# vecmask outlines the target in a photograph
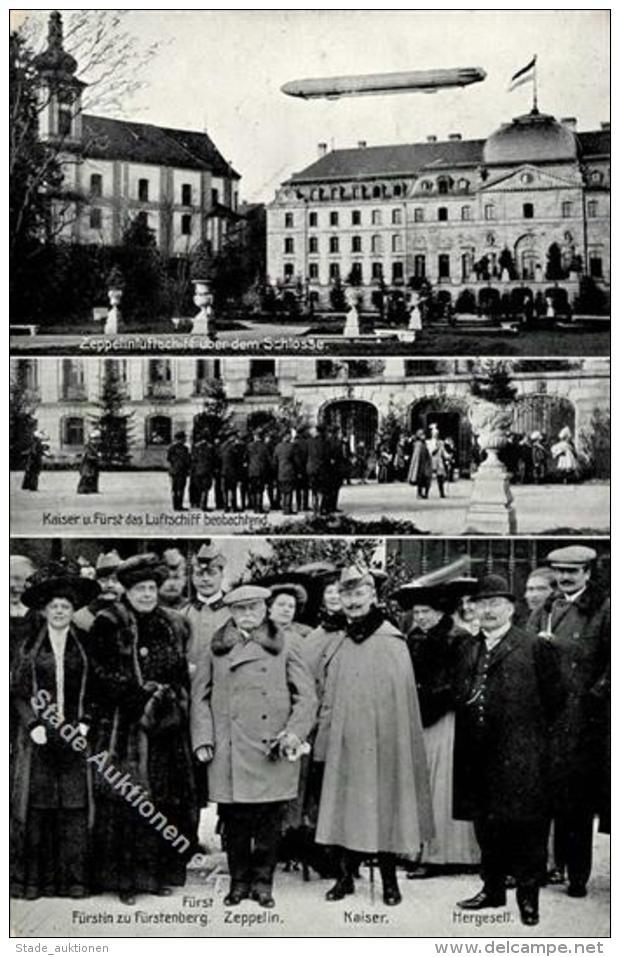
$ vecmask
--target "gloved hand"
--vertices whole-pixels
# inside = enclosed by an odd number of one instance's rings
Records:
[[[38,745],[45,745],[47,742],[47,735],[45,727],[42,725],[36,725],[30,732],[31,739]]]
[[[197,748],[195,752],[195,756],[197,761],[202,764],[208,763],[213,759],[214,750],[211,745],[204,745]]]

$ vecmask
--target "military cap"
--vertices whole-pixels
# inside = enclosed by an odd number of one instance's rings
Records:
[[[106,553],[100,553],[97,558],[95,568],[95,578],[105,577],[116,572],[121,563],[121,559],[116,549]]]
[[[371,572],[366,566],[354,564],[349,566],[344,567],[341,571],[338,583],[340,590],[349,590],[363,584],[367,584],[374,587],[375,581]]]
[[[589,547],[580,545],[574,545],[555,549],[546,556],[546,561],[553,566],[580,566],[589,564],[597,559],[597,552],[593,549]]]
[[[248,584],[239,586],[226,594],[223,599],[223,603],[228,606],[261,600],[266,601],[271,597],[271,590],[257,585]]]
[[[513,602],[515,601],[515,597],[510,588],[507,581],[503,576],[495,574],[490,574],[479,580],[478,587],[474,593],[474,600],[479,599],[499,597],[503,597]]]
[[[214,563],[223,568],[226,564],[226,559],[218,546],[214,543],[204,543],[194,557],[198,563],[208,565],[206,564]]]
[[[121,563],[117,570],[117,576],[122,585],[128,589],[139,583],[146,581],[155,581],[159,587],[168,576],[168,569],[158,556],[153,553],[134,555]]]

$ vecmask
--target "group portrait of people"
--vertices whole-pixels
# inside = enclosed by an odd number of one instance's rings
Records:
[[[610,831],[610,599],[597,580],[597,550],[580,544],[550,547],[542,565],[531,570],[521,595],[496,571],[472,574],[461,560],[444,562],[425,575],[399,581],[353,551],[339,564],[314,560],[265,575],[234,568],[218,540],[196,541],[185,556],[176,547],[122,556],[104,548],[92,564],[62,559],[37,563],[25,553],[10,558],[11,895],[28,900],[49,897],[83,898],[112,891],[130,908],[140,895],[168,896],[185,883],[192,857],[201,852],[200,816],[207,804],[215,805],[230,880],[222,904],[232,908],[250,900],[267,909],[276,906],[278,862],[302,864],[302,872],[328,880],[325,901],[340,902],[354,893],[361,865],[379,868],[384,906],[415,898],[414,880],[438,880],[453,874],[472,874],[472,894],[453,903],[466,912],[505,907],[512,887],[521,921],[531,927],[539,922],[542,887],[558,883],[575,900],[587,896],[595,829]]]

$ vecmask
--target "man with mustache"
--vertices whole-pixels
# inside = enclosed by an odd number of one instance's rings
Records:
[[[453,817],[472,821],[481,851],[482,889],[472,897],[458,902],[460,909],[473,910],[502,907],[506,905],[506,876],[513,875],[516,882],[516,895],[522,923],[535,926],[539,920],[539,887],[545,870],[549,807],[549,789],[547,775],[550,725],[563,704],[559,665],[552,642],[514,626],[515,598],[503,577],[491,574],[481,581],[475,595],[480,629],[479,635],[466,636],[455,646],[453,680],[456,708]]]
[[[285,803],[297,796],[301,751],[316,718],[316,697],[310,672],[284,633],[267,618],[266,600],[272,596],[268,589],[249,584],[232,589],[222,600],[232,616],[202,649],[192,681],[191,735],[196,760],[207,766],[209,798],[217,803],[224,834],[231,884],[223,903],[229,908],[250,897],[265,909],[275,907],[272,888]]]
[[[97,558],[95,566],[95,578],[99,585],[101,591],[92,602],[76,611],[73,619],[76,626],[86,632],[90,632],[97,614],[102,610],[109,608],[117,602],[125,591],[117,576],[118,569],[121,564],[121,559],[116,549],[106,553],[101,553]]]
[[[548,637],[559,652],[563,679],[568,691],[565,706],[553,728],[551,763],[554,810],[554,857],[561,874],[566,868],[568,879],[567,894],[572,897],[585,897],[592,863],[592,831],[599,790],[608,787],[604,748],[609,735],[609,715],[607,706],[610,686],[610,598],[591,580],[592,568],[598,556],[594,549],[580,545],[557,548],[548,554],[546,560],[556,577],[558,590],[543,607],[533,612],[529,626]]]
[[[325,898],[336,902],[353,893],[356,858],[378,855],[383,887],[383,902],[390,907],[402,902],[396,876],[397,856],[416,857],[420,844],[432,838],[433,828],[430,788],[415,679],[404,637],[387,619],[378,606],[374,575],[363,566],[353,565],[343,570],[338,581],[342,606],[346,619],[345,636],[327,672],[320,719],[320,734],[325,736],[325,765],[316,836],[317,843],[335,846],[338,860],[338,879]]]

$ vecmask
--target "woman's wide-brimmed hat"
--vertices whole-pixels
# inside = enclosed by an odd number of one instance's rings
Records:
[[[128,589],[139,583],[146,581],[155,581],[159,587],[167,577],[169,573],[167,567],[160,557],[152,553],[133,556],[121,563],[117,570],[117,577],[123,586]]]
[[[408,610],[418,605],[424,605],[447,613],[456,610],[459,601],[466,595],[476,595],[478,588],[478,579],[462,577],[445,582],[427,585],[418,585],[414,582],[401,586],[391,597],[395,598],[404,610]]]
[[[40,610],[44,608],[55,598],[64,598],[71,602],[75,609],[80,608],[94,600],[100,593],[100,586],[95,580],[81,576],[76,570],[63,563],[56,563],[35,573],[21,599],[24,605],[32,609]]]
[[[308,599],[308,592],[304,586],[296,582],[287,581],[274,584],[270,586],[271,596],[272,601],[279,595],[283,594],[293,596],[296,602],[296,614],[303,612]]]

